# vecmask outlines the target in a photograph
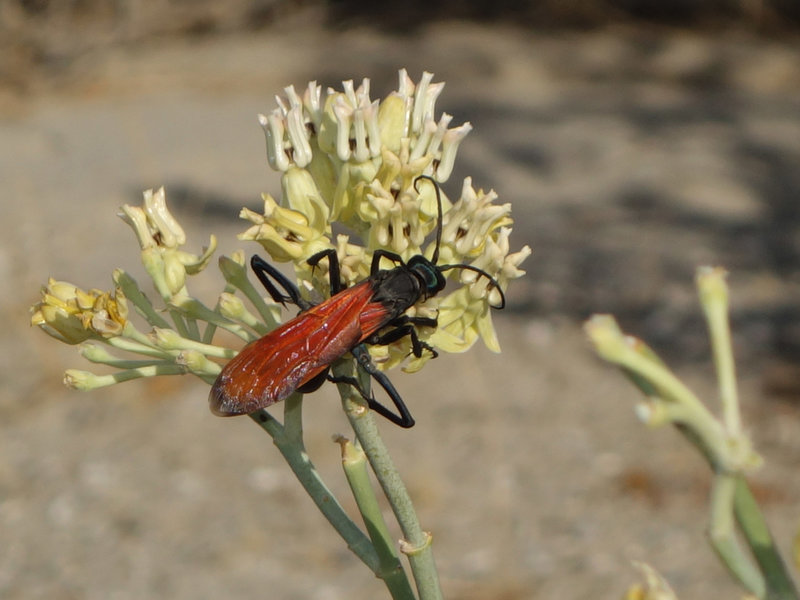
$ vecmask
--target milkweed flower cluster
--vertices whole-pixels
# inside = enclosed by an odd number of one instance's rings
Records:
[[[442,185],[450,178],[458,146],[471,129],[470,123],[450,128],[452,117],[444,114],[436,121],[433,107],[443,87],[426,72],[416,85],[402,69],[398,89],[381,101],[371,101],[368,78],[357,88],[345,81],[342,91],[326,90],[312,82],[301,95],[290,86],[271,114],[258,116],[266,135],[268,164],[281,173],[281,201],[265,193],[263,213],[244,208],[240,214],[250,224],[238,239],[258,242],[275,261],[293,263],[301,291],[316,302],[329,294],[326,260],[313,269],[305,261],[320,250],[336,248],[344,283],[349,286],[369,276],[372,253],[381,247],[406,259],[419,253],[432,257],[438,214],[435,191],[432,185],[413,186],[419,175],[429,175]],[[244,251],[221,257],[218,264],[227,284],[212,308],[190,294],[188,279],[207,267],[217,246],[215,238],[197,255],[183,249],[187,241],[183,229],[167,209],[164,189],[145,192],[143,206],[123,206],[120,215],[136,234],[143,263],[163,306],[156,307],[131,275],[119,269],[113,272],[114,291],[83,290],[67,282],[50,280],[32,311],[32,323],[62,342],[81,345],[81,354],[88,360],[113,367],[111,374],[99,375],[85,371],[67,370],[64,381],[73,388],[90,389],[139,377],[192,373],[211,383],[220,371],[220,360],[230,359],[237,351],[213,344],[216,330],[223,329],[247,342],[261,336],[279,323],[280,306],[262,296],[248,278]],[[468,177],[454,202],[444,196],[440,264],[467,263],[486,271],[505,290],[509,281],[524,274],[518,266],[530,253],[529,247],[510,253],[510,204],[495,204],[496,193],[475,189]],[[500,351],[489,308],[500,299],[488,280],[471,271],[447,272],[461,283],[451,292],[412,307],[413,314],[438,318],[438,327],[420,330],[420,339],[441,350],[461,353],[481,338],[490,349]],[[382,369],[403,363],[406,370],[418,370],[431,355],[410,359],[411,342],[405,339],[369,349]],[[148,325],[144,330],[130,321],[130,306]],[[353,234],[333,235],[334,222]],[[141,355],[136,360],[119,356],[119,352]]]
[[[335,247],[346,286],[368,277],[373,251],[384,248],[406,259],[418,254],[433,255],[435,241],[429,240],[438,220],[435,190],[427,185],[414,187],[417,177],[427,175],[443,185],[451,176],[458,147],[472,127],[469,123],[450,128],[452,116],[444,114],[436,120],[435,103],[445,84],[432,82],[433,75],[425,72],[417,85],[401,69],[398,88],[382,101],[370,99],[370,82],[366,78],[357,89],[349,80],[340,92],[329,88],[323,98],[322,87],[311,81],[301,95],[292,86],[285,89],[286,98],[277,98],[278,108],[259,118],[265,132],[269,165],[282,173],[282,204],[265,194],[263,215],[245,209],[241,215],[253,224],[239,239],[258,241],[275,261],[292,261],[302,290],[327,290],[326,267],[311,269],[305,259],[321,250]],[[496,193],[473,188],[471,178],[466,178],[454,203],[443,197],[443,229],[439,260],[441,264],[468,263],[489,273],[504,290],[510,281],[524,274],[518,266],[530,253],[529,247],[510,253],[511,204],[495,204]],[[435,297],[411,309],[416,315],[437,318],[438,327],[420,331],[420,340],[447,352],[463,352],[480,337],[491,350],[500,351],[491,320],[490,305],[499,302],[499,295],[487,279],[469,270],[456,274],[463,286],[446,295]],[[374,359],[386,369],[406,360],[411,352],[411,342],[406,337],[388,346],[369,348]],[[415,371],[432,355],[427,353],[406,363],[405,370]],[[331,223],[342,224],[356,235],[333,235]]]

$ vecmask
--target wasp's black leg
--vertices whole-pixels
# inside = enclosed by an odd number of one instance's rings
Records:
[[[372,361],[364,344],[360,344],[350,351],[361,367],[385,390],[399,413],[395,413],[377,401],[372,395],[368,395],[362,388],[357,379],[345,376],[328,376],[328,380],[337,383],[346,383],[355,387],[371,409],[398,426],[409,428],[413,426],[415,422],[399,393],[385,374],[378,370]]]
[[[377,249],[373,254],[372,262],[371,263],[370,276],[375,276],[380,269],[380,262],[382,258],[385,258],[399,264],[405,264],[401,256],[395,253],[381,249]]]
[[[380,335],[375,334],[368,339],[367,342],[374,345],[388,345],[406,336],[411,337],[412,349],[414,356],[418,358],[422,356],[423,349],[430,351],[433,359],[438,357],[438,352],[428,344],[420,340],[414,326],[415,325],[435,327],[437,323],[436,319],[421,317],[416,317],[402,316],[392,322],[391,325],[396,325],[396,327]]]
[[[300,292],[296,285],[278,270],[258,255],[254,255],[251,259],[250,264],[254,272],[273,300],[282,304],[285,306],[287,302],[294,304],[302,310],[306,310],[312,306],[310,303],[301,297]],[[275,285],[270,278],[274,279],[283,289],[286,293],[284,295]]]
[[[426,317],[402,315],[394,320],[388,325],[400,325],[408,323],[418,326],[433,327],[437,327],[438,323],[438,319],[434,317]]]
[[[401,397],[389,379],[383,372],[379,371],[371,359],[369,352],[364,344],[360,344],[354,348],[351,352],[357,360],[359,364],[385,391],[391,399],[399,414],[396,414],[378,402],[372,397],[367,399],[370,408],[401,427],[408,428],[412,427],[415,422]]]
[[[328,257],[329,269],[329,276],[331,295],[335,295],[344,289],[341,280],[340,271],[340,267],[337,254],[335,249],[327,249],[314,254],[306,262],[313,268],[324,258]]]

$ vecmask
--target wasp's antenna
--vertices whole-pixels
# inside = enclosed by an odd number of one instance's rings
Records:
[[[436,268],[441,272],[448,270],[458,268],[475,272],[485,277],[489,280],[491,287],[497,290],[501,298],[500,304],[492,307],[499,310],[504,308],[506,304],[505,296],[500,286],[499,282],[485,271],[475,266],[464,264],[454,264],[452,265],[443,265]]]
[[[437,264],[442,234],[442,227],[443,211],[439,184],[433,177],[426,175],[419,175],[414,181],[414,188],[419,194],[418,184],[421,179],[429,180],[434,185],[437,202],[438,216],[436,234],[436,240],[434,252],[431,261],[434,265]]]

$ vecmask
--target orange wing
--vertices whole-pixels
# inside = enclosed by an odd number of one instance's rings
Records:
[[[227,363],[213,385],[209,397],[210,407],[213,413],[222,416],[245,414],[271,405],[284,399],[294,391],[321,373],[332,363],[385,324],[387,312],[380,304],[368,302],[374,294],[370,281],[366,280],[317,305],[243,348],[237,356]]]

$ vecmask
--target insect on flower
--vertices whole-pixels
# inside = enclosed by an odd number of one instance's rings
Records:
[[[302,298],[297,287],[276,269],[257,255],[251,259],[251,267],[275,302],[295,304],[302,310],[296,317],[243,348],[240,353],[226,364],[214,383],[209,398],[212,413],[222,416],[246,414],[281,401],[295,391],[307,393],[317,390],[326,380],[339,383],[344,382],[355,386],[371,408],[397,425],[408,428],[415,424],[410,412],[387,376],[374,365],[365,344],[388,345],[406,336],[410,336],[413,355],[420,358],[426,349],[435,357],[438,352],[417,337],[415,326],[436,327],[437,319],[404,314],[410,307],[439,293],[446,285],[444,271],[458,268],[473,271],[487,278],[500,295],[500,303],[492,308],[501,309],[505,306],[505,298],[498,282],[482,269],[466,264],[437,265],[442,232],[442,203],[438,184],[431,176],[420,176],[415,181],[415,189],[421,178],[430,181],[435,187],[438,209],[435,247],[431,260],[420,254],[405,262],[395,253],[379,249],[373,253],[369,277],[347,289],[342,286],[337,255],[334,249],[324,250],[307,259],[312,268],[327,257],[332,297],[316,305]],[[388,395],[398,412],[394,412],[364,392],[355,378],[331,376],[329,366],[349,351],[364,370],[372,376]],[[396,263],[396,267],[388,270],[379,268],[383,258]]]

